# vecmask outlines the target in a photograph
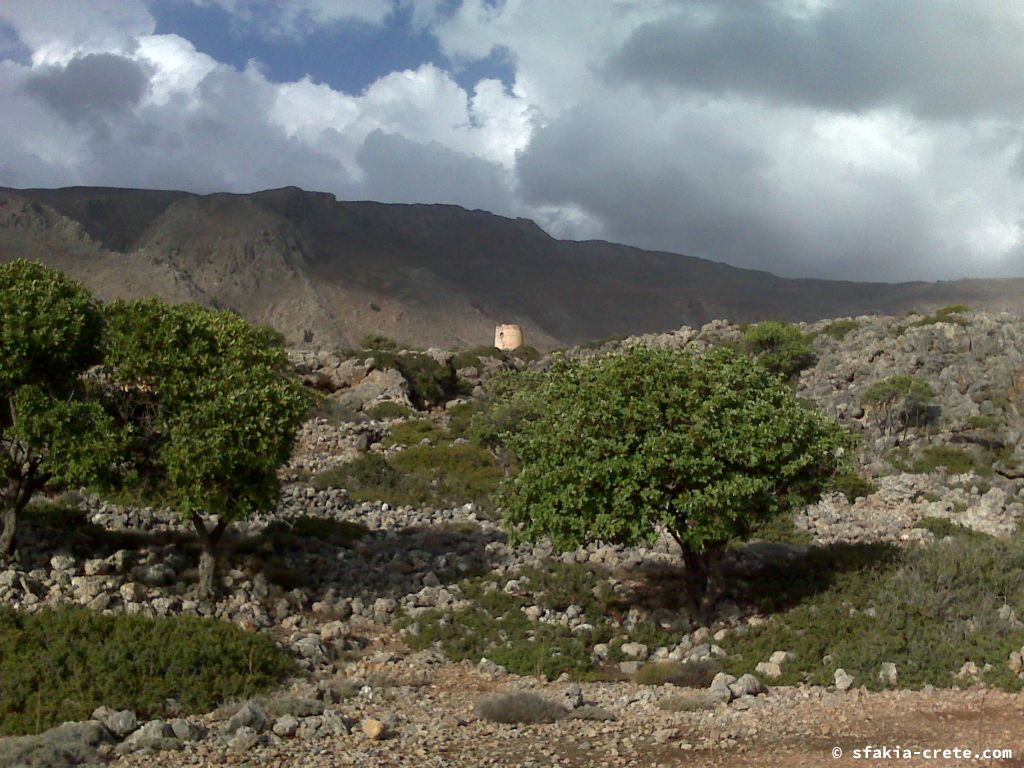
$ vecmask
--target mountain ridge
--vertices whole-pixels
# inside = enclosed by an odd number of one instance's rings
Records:
[[[410,345],[451,347],[490,344],[495,323],[516,322],[523,326],[528,343],[545,349],[607,336],[656,332],[725,318],[742,323],[770,319],[809,321],[842,315],[891,314],[961,302],[987,309],[1024,313],[1024,278],[892,283],[792,279],[694,257],[600,241],[559,241],[530,219],[513,219],[451,205],[339,201],[331,194],[288,187],[245,194],[87,187],[54,189],[0,189],[0,262],[23,255],[68,271],[105,299],[156,295],[171,301],[191,301],[236,310],[251,320],[277,327],[291,344],[327,347],[351,344],[367,333],[384,333]]]

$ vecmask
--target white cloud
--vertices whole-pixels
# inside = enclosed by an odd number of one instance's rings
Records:
[[[347,22],[355,22],[376,25],[381,24],[394,9],[390,0],[191,0],[194,4],[218,6],[232,15],[241,25],[270,37],[279,36],[302,37],[316,30]]]
[[[191,0],[221,5],[241,23],[271,35],[301,36],[347,23],[387,24],[396,8],[410,8],[413,27],[434,35],[454,67],[503,51],[515,72],[511,88],[491,78],[464,89],[447,68],[432,63],[388,73],[359,93],[346,93],[312,79],[274,83],[255,61],[241,71],[217,61],[177,35],[156,34],[152,14],[140,0],[5,0],[0,18],[32,53],[30,64],[0,60],[0,184],[13,186],[91,184],[241,191],[293,184],[349,197],[453,203],[533,217],[556,234],[617,240],[792,274],[888,279],[1019,272],[1024,263],[1020,223],[1024,218],[1024,100],[1005,97],[1021,89],[1015,31],[1024,29],[1024,13],[993,0],[954,7],[963,38],[947,42],[951,22],[914,0],[914,25],[868,13],[883,0],[797,0],[736,4],[713,0],[503,0],[465,0],[454,8],[445,0]],[[762,75],[743,56],[816,57],[793,47],[824,30],[856,54],[856,67],[776,68]],[[698,27],[719,45],[681,47]],[[895,50],[904,76],[887,79]],[[688,55],[684,70],[669,64]]]

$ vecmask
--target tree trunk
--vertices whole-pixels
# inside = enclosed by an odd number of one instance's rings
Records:
[[[684,577],[687,605],[693,617],[706,626],[711,622],[719,595],[718,575],[717,571],[719,562],[724,551],[724,545],[711,545],[702,552],[698,552],[679,538],[675,537],[681,548],[685,568]]]
[[[198,586],[198,597],[203,600],[213,599],[215,595],[215,583],[218,546],[227,525],[222,518],[213,529],[208,529],[205,523],[198,514],[192,514],[193,525],[197,532],[201,546],[198,570],[199,581]]]
[[[13,550],[15,529],[17,516],[17,512],[14,506],[5,506],[0,514],[0,556],[10,555]]]

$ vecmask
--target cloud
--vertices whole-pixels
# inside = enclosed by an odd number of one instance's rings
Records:
[[[63,63],[77,55],[94,52],[125,52],[132,49],[138,36],[153,33],[157,24],[143,0],[91,0],[84,2],[77,0],[4,0],[0,10],[0,21],[12,28],[23,44],[31,50],[33,61],[38,64]]]
[[[378,130],[372,132],[359,148],[358,161],[366,176],[361,190],[371,199],[386,202],[407,203],[434,202],[460,205],[470,209],[480,208],[504,215],[514,216],[525,208],[512,195],[506,172],[497,164],[450,149],[436,142],[420,143]]]
[[[177,0],[220,5],[241,25],[270,37],[260,45],[292,45],[296,36],[321,46],[346,24],[412,25],[413,34],[432,34],[446,59],[396,69],[354,94],[309,77],[284,83],[257,61],[239,70],[199,51],[183,36],[154,33],[161,5],[132,0],[8,0],[0,8],[0,43],[10,58],[0,60],[0,186],[92,184],[242,192],[290,184],[334,193],[342,198],[451,203],[534,219],[560,237],[598,237],[794,275],[884,279],[957,277],[966,274],[1021,274],[1024,269],[1024,134],[1021,130],[1024,12],[996,0],[966,4],[943,0],[765,0],[652,0],[643,3],[615,0],[338,0]],[[455,77],[498,50],[515,71],[511,86],[490,78],[464,88]]]
[[[53,65],[41,67],[31,73],[25,83],[26,92],[41,100],[70,122],[76,122],[88,116],[110,117],[126,111],[138,103],[146,89],[149,78],[146,68],[134,61],[112,54],[89,54],[73,59],[65,66]]]
[[[861,0],[823,4],[814,11],[795,12],[785,3],[682,1],[676,14],[639,26],[606,68],[610,77],[724,96],[739,94],[766,101],[805,104],[832,110],[857,112],[877,108],[899,108],[927,117],[1019,116],[1024,108],[1024,12],[1015,4],[992,0],[964,3],[957,0]]]
[[[390,0],[191,0],[195,5],[216,6],[231,14],[239,25],[268,37],[303,37],[315,31],[343,23],[360,23],[379,25],[394,11]]]

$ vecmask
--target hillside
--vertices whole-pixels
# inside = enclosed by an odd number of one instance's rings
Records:
[[[374,331],[420,346],[475,346],[489,342],[496,322],[519,322],[530,344],[544,349],[615,335],[664,331],[684,324],[698,326],[718,317],[743,322],[771,318],[806,322],[834,316],[879,313],[896,314],[958,302],[995,310],[1024,311],[1024,280],[967,280],[937,283],[882,283],[787,279],[682,255],[654,252],[601,241],[576,242],[553,239],[532,222],[444,205],[404,205],[337,201],[332,195],[287,188],[244,195],[69,187],[57,190],[0,190],[0,259],[36,258],[72,273],[103,298],[149,295],[232,308],[252,320],[279,328],[291,343],[331,348]]]

